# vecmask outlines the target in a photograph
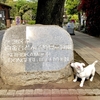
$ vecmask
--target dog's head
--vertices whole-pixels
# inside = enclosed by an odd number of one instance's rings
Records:
[[[86,65],[84,63],[74,62],[76,63],[71,63],[71,67],[72,67],[79,73],[83,71],[85,69],[82,67]]]

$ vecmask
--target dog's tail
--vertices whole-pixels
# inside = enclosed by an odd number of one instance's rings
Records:
[[[94,65],[99,61],[97,60],[93,62],[93,66]]]

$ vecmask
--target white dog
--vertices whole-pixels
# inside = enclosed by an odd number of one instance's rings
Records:
[[[95,73],[95,65],[98,61],[96,59],[96,61],[84,68],[82,67],[86,65],[84,63],[74,62],[76,63],[71,63],[71,67],[73,67],[76,71],[77,73],[75,79],[74,78],[73,82],[76,82],[78,77],[82,79],[80,85],[80,87],[84,87],[83,86],[85,79],[89,79],[90,75],[92,75],[90,79],[90,81],[94,81],[93,80]]]

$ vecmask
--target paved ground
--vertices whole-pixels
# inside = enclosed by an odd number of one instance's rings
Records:
[[[90,64],[96,60],[98,60],[99,61],[96,65],[96,72],[100,75],[100,38],[93,37],[89,35],[81,33],[76,31],[75,34],[77,35],[73,36],[72,37],[74,44],[74,50],[89,64]]]
[[[34,89],[36,90],[32,89],[26,89],[24,90],[0,90],[0,100],[90,100],[88,99],[93,100],[100,100],[100,89]],[[96,65],[96,70],[99,75],[100,73],[100,66],[99,68],[100,63],[100,38],[96,38],[79,32],[75,32],[76,35],[72,37],[74,44],[74,50],[89,64],[96,60],[98,60],[99,61]]]
[[[1,49],[1,44],[4,32],[5,32],[5,30],[1,30],[3,31],[0,31],[0,51]]]
[[[72,96],[68,96],[66,97],[18,97],[14,98],[16,97],[12,98],[0,98],[0,100],[100,100],[100,97],[98,96],[94,97],[94,96],[89,97],[87,96],[78,96],[80,97]]]

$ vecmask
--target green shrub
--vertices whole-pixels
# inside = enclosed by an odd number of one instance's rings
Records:
[[[35,20],[30,20],[32,21],[28,21],[28,24],[32,25],[35,24]]]
[[[1,23],[0,24],[0,29],[5,29],[6,28],[5,24]]]

